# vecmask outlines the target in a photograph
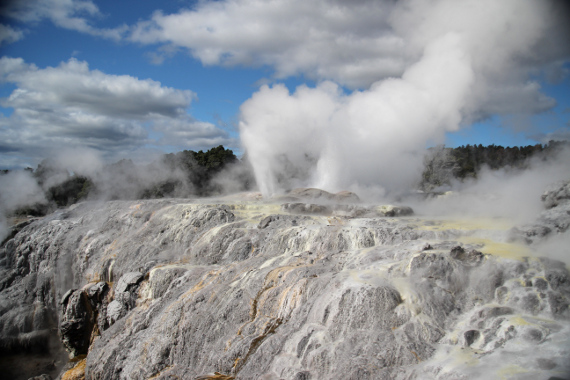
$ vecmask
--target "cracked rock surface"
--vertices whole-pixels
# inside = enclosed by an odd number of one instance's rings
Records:
[[[570,276],[563,262],[526,255],[510,256],[493,252],[493,246],[477,239],[480,229],[457,228],[411,215],[411,208],[392,206],[337,205],[295,202],[228,201],[146,200],[79,204],[27,225],[1,248],[0,341],[3,349],[27,350],[31,338],[36,345],[58,334],[69,355],[81,360],[74,368],[58,366],[59,376],[79,371],[88,379],[465,379],[479,378],[532,379],[565,378],[570,372]],[[509,231],[500,232],[501,243],[513,251],[527,252],[517,242],[508,242]],[[314,198],[325,196],[313,189],[308,192]],[[350,193],[342,196],[355,202],[359,199]]]

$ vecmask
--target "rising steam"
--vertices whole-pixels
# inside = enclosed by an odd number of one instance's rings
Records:
[[[409,188],[421,173],[423,153],[427,145],[444,141],[445,134],[493,114],[524,113],[531,114],[547,110],[556,102],[540,93],[540,86],[528,78],[548,65],[553,65],[568,54],[568,39],[560,40],[560,35],[570,35],[560,18],[567,10],[561,2],[531,1],[416,1],[400,2],[390,10],[388,30],[384,24],[375,32],[389,34],[403,41],[403,49],[412,58],[400,77],[380,78],[368,88],[347,94],[336,83],[325,81],[312,88],[300,86],[292,93],[283,85],[264,86],[241,106],[241,138],[251,160],[260,189],[264,195],[271,195],[296,186],[314,186],[333,191],[348,189],[364,192],[375,188],[377,195]],[[383,53],[380,49],[375,54],[381,57]]]

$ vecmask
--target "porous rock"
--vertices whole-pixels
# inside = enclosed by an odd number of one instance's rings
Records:
[[[65,302],[63,305],[63,313],[60,328],[61,337],[64,345],[72,357],[86,354],[89,346],[90,340],[96,320],[96,316],[86,294],[83,290],[75,290],[69,296],[65,298]]]
[[[535,221],[521,226],[514,227],[510,233],[510,239],[514,241],[522,241],[528,244],[532,244],[539,243],[552,236],[566,233],[570,228],[570,181],[564,181],[551,185],[545,192],[542,197],[546,210],[540,213]]]
[[[383,205],[385,206],[379,206],[377,209],[378,213],[383,216],[388,216],[392,217],[397,216],[406,216],[413,215],[413,210],[411,207],[405,206]]]
[[[322,215],[328,215],[332,214],[332,210],[329,206],[315,204],[297,203],[284,203],[281,207],[283,211],[294,214]]]
[[[355,193],[348,191],[341,191],[335,194],[326,191],[321,189],[313,188],[297,188],[288,192],[288,193],[285,195],[291,199],[296,199],[308,201],[313,201],[317,200],[322,201],[342,203],[344,204],[349,203],[356,203],[360,202],[360,198]]]
[[[80,372],[88,379],[170,378],[301,379],[425,379],[471,378],[482,371],[492,370],[491,378],[512,365],[507,358],[539,354],[551,362],[532,360],[517,363],[529,377],[547,378],[568,370],[560,345],[570,339],[568,309],[570,289],[566,267],[557,261],[530,258],[517,260],[480,252],[481,247],[457,243],[464,231],[427,229],[420,218],[384,218],[369,213],[297,215],[268,204],[239,205],[192,203],[182,200],[148,200],[83,204],[31,224],[14,237],[7,271],[16,275],[1,293],[3,339],[23,336],[16,331],[45,331],[50,315],[61,322],[63,340],[72,355],[87,355]],[[57,271],[73,275],[56,281],[49,275]]]
[[[557,206],[561,204],[570,202],[570,181],[562,181],[551,185],[547,187],[541,197],[541,199],[547,209]]]

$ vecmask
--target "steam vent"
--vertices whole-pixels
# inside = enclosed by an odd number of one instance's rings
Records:
[[[567,182],[544,194],[545,208],[533,224],[514,227],[498,221],[432,219],[414,214],[410,206],[366,205],[352,192],[332,194],[316,189],[297,189],[279,198],[264,200],[256,194],[204,200],[171,199],[132,201],[84,202],[32,222],[15,226],[12,238],[3,243],[0,253],[0,324],[3,379],[272,379],[570,379],[570,276],[565,263],[536,255],[534,246],[547,237],[564,232],[570,223],[570,205]]]

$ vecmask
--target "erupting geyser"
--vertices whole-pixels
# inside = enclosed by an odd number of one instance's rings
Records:
[[[272,195],[294,187],[313,186],[332,191],[347,189],[364,192],[375,186],[376,192],[408,190],[420,173],[425,145],[444,142],[444,134],[493,114],[520,113],[528,114],[553,107],[554,100],[542,95],[538,84],[529,77],[546,64],[553,64],[569,53],[569,30],[561,15],[568,15],[566,7],[560,2],[536,1],[416,1],[407,2],[363,2],[349,5],[360,11],[375,12],[373,22],[365,17],[357,27],[349,16],[330,22],[354,39],[372,38],[366,58],[358,56],[328,76],[324,74],[332,64],[306,53],[315,67],[315,76],[320,79],[333,79],[344,85],[365,88],[348,94],[334,82],[325,81],[312,88],[300,86],[292,94],[284,85],[264,86],[242,105],[240,126],[241,138],[253,165],[260,189],[264,195]],[[333,10],[322,17],[335,17]]]

